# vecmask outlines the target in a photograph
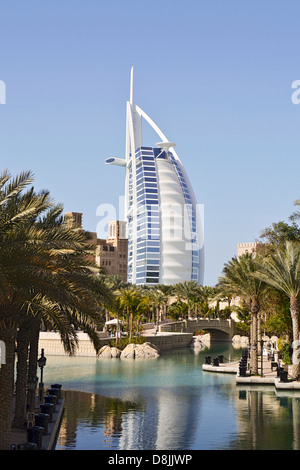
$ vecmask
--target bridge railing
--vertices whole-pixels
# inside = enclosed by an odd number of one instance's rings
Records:
[[[213,329],[213,328],[225,330],[229,332],[229,331],[233,329],[235,324],[234,320],[230,319],[226,319],[214,318],[215,319],[207,318],[199,318],[195,319],[191,319],[161,324],[158,331],[165,332],[188,332],[195,331],[198,329]]]

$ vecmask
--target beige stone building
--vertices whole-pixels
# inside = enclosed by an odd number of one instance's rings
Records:
[[[69,212],[64,214],[65,225],[69,227],[77,227],[82,229],[82,213],[74,212]]]
[[[251,242],[247,243],[239,243],[237,246],[237,256],[239,257],[247,253],[252,253],[255,257],[255,255],[259,249],[260,248],[264,245],[263,244],[258,242]]]
[[[109,275],[119,275],[127,283],[128,242],[126,235],[126,222],[118,221],[110,221],[108,229],[109,237],[106,239],[97,238],[97,234],[93,232],[90,233],[92,242],[95,246],[95,261],[97,266],[100,267],[103,273]],[[69,226],[74,226],[83,230],[82,223],[82,213],[74,212],[65,213],[65,224]]]
[[[105,239],[97,239],[96,251],[95,255],[96,263],[103,271],[106,275],[118,275],[123,278],[124,281],[127,282],[127,273],[128,251],[128,240],[126,237],[126,222],[114,221],[109,223],[109,238]]]

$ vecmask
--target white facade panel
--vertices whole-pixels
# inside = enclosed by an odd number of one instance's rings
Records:
[[[156,162],[160,203],[160,241],[161,245],[160,256],[160,274],[159,283],[168,285],[191,280],[192,268],[192,252],[186,249],[187,242],[190,242],[191,236],[190,228],[185,219],[186,214],[184,209],[185,201],[177,175],[172,164],[169,160],[157,158]]]

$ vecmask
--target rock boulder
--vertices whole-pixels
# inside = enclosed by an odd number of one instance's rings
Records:
[[[98,357],[103,358],[116,358],[120,357],[122,351],[115,347],[111,347],[108,345],[104,345],[100,350],[98,354]]]
[[[122,352],[120,357],[122,358],[120,359],[135,358],[142,358],[146,359],[151,358],[156,358],[160,356],[160,354],[159,350],[156,346],[149,342],[144,342],[146,343],[140,344],[130,343]]]

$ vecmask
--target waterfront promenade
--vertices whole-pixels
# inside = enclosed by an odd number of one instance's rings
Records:
[[[266,356],[263,356],[262,371],[261,375],[261,358],[259,358],[259,375],[250,375],[249,373],[244,377],[239,376],[239,362],[227,362],[221,363],[218,367],[210,364],[202,364],[202,370],[207,372],[222,373],[230,373],[236,375],[236,385],[274,385],[276,389],[285,390],[300,390],[300,381],[293,381],[289,380],[289,378],[287,382],[282,382],[278,376],[277,378],[277,369],[274,367],[272,367],[272,362],[268,360]]]
[[[63,416],[65,404],[65,400],[62,396],[56,405],[51,421],[48,422],[47,429],[47,433],[42,435],[41,442],[41,448],[33,450],[54,450],[61,423]],[[11,435],[11,445],[17,447],[28,442],[27,429],[18,429],[12,428]],[[41,412],[40,408],[40,404],[37,396],[36,398],[34,414],[38,414]]]

